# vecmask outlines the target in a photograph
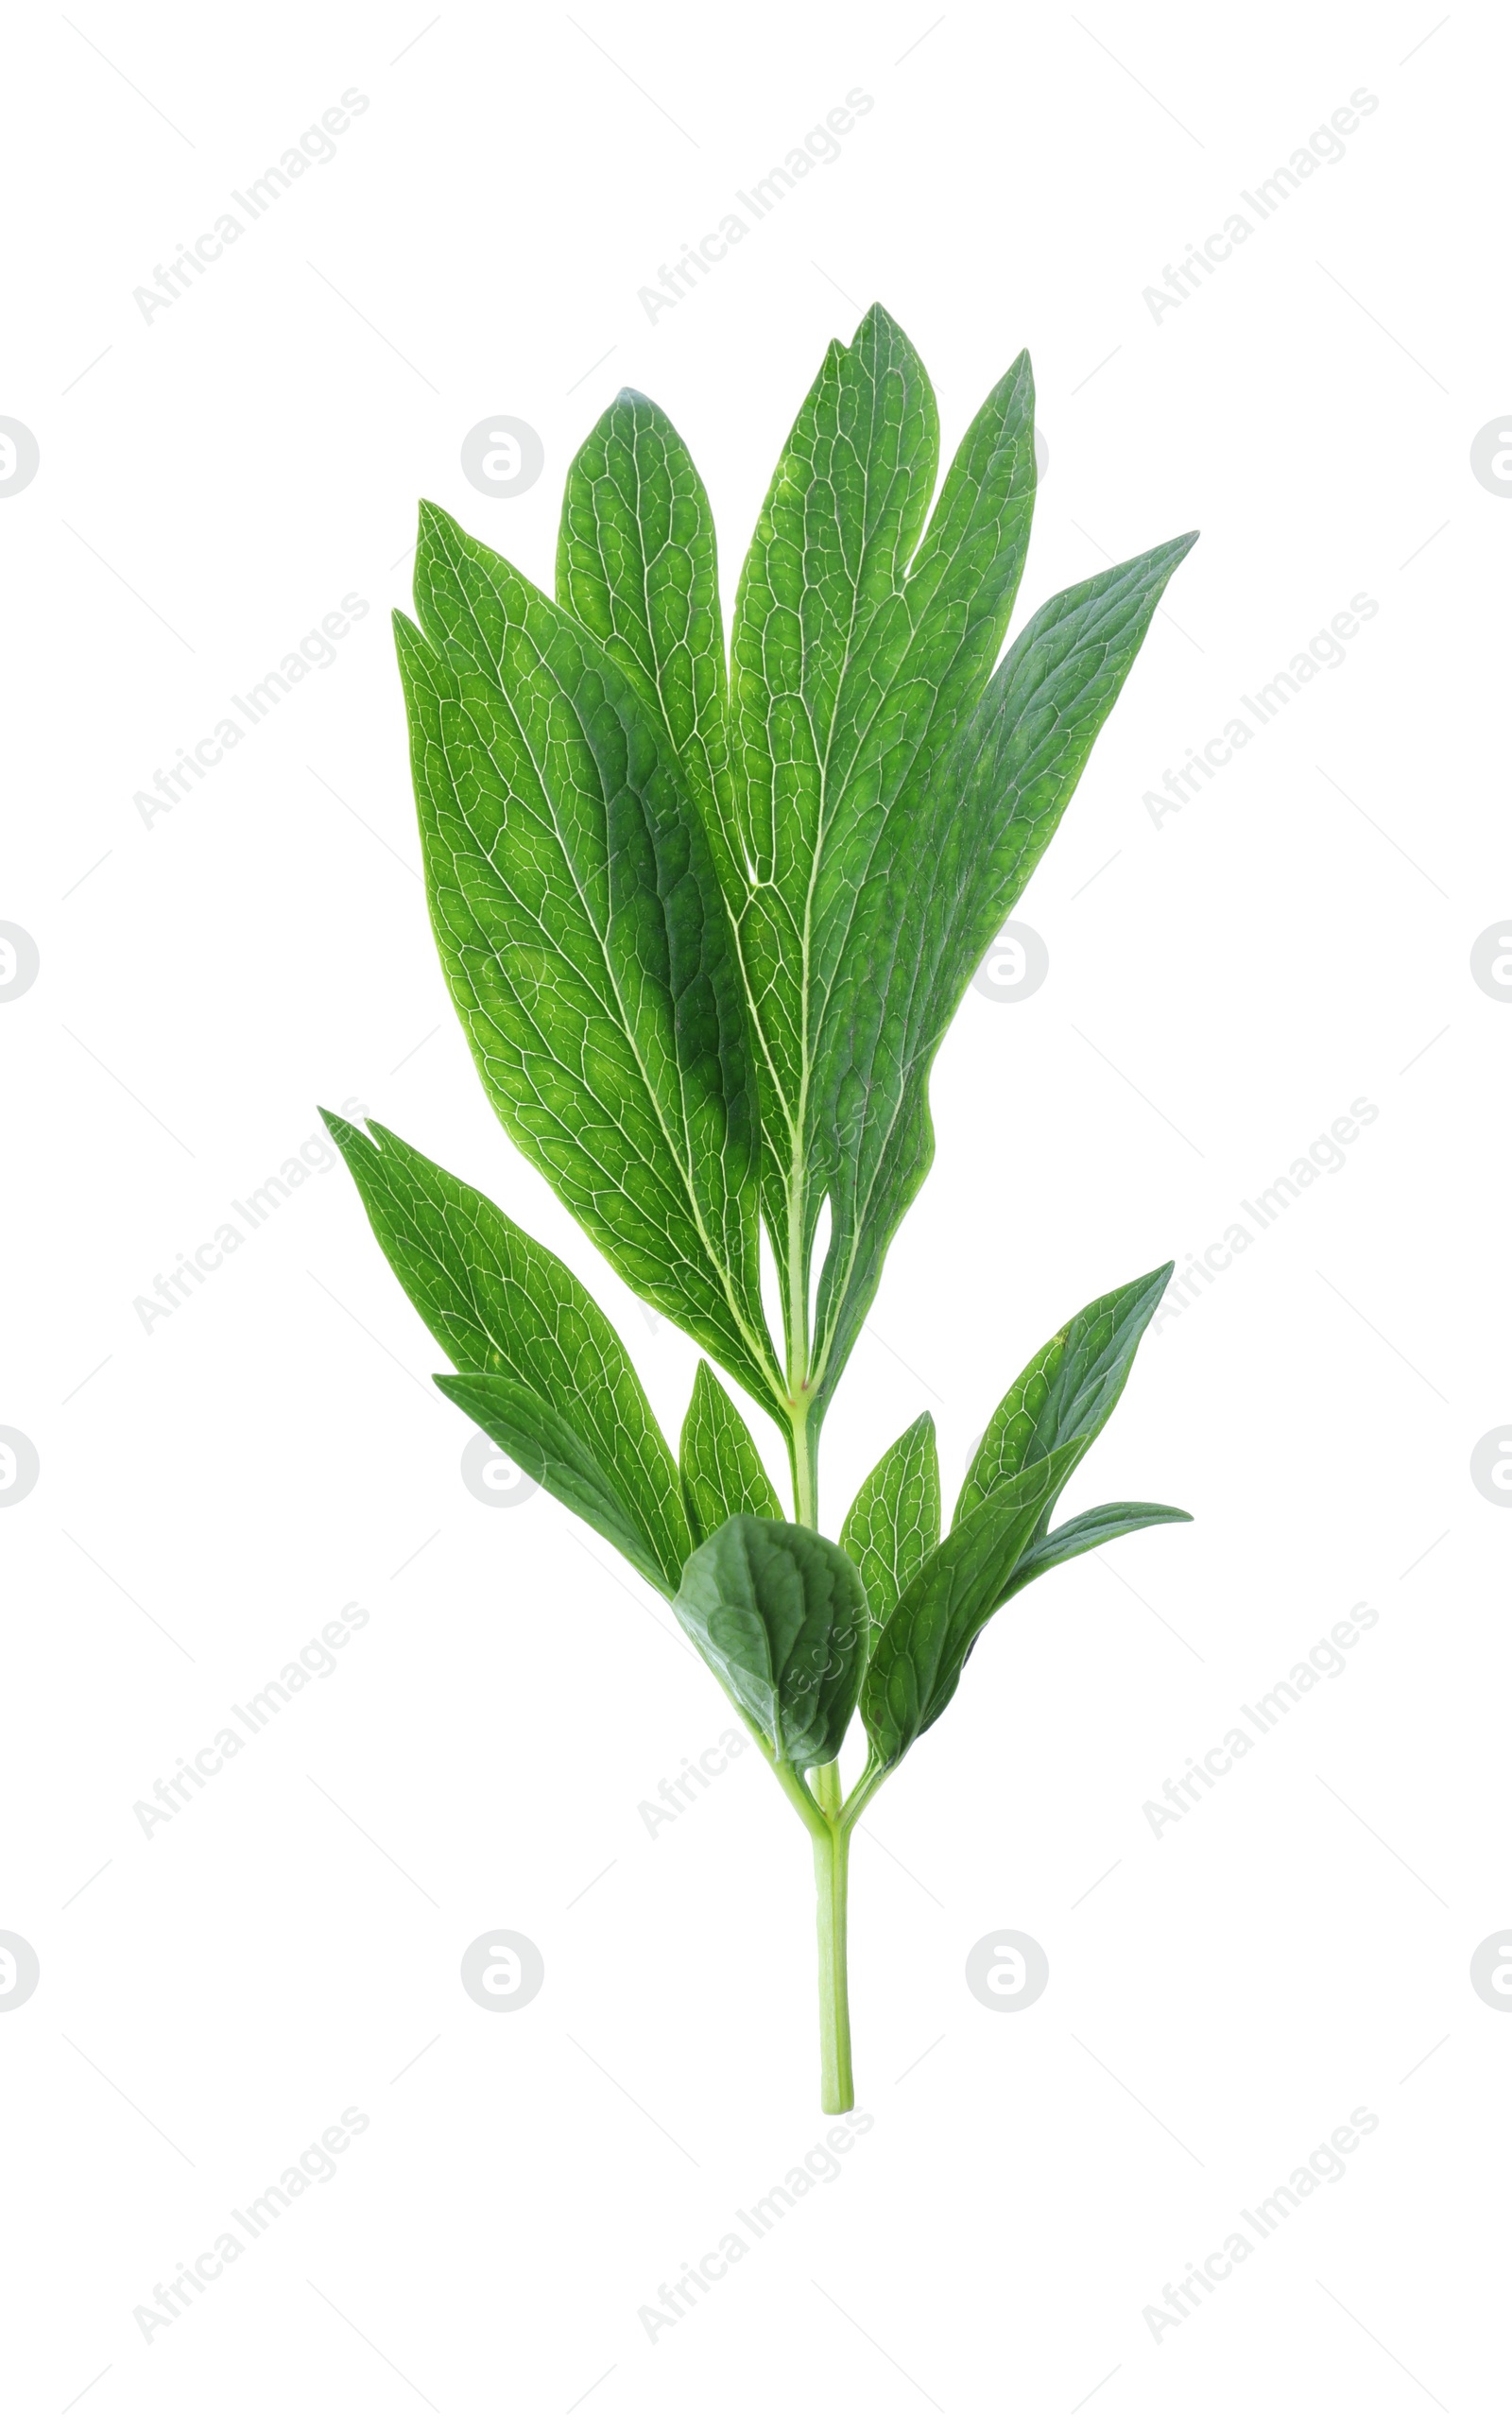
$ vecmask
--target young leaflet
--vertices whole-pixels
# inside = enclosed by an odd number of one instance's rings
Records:
[[[1051,839],[1191,533],[1075,585],[1042,606],[1000,660],[1029,537],[1035,485],[1032,373],[1022,353],[981,406],[937,491],[936,408],[925,370],[897,322],[874,306],[848,347],[833,341],[783,448],[739,583],[727,663],[710,503],[684,443],[659,406],[625,389],[569,468],[553,600],[436,507],[421,506],[413,621],[396,618],[431,921],[451,993],[497,1117],[631,1289],[689,1335],[782,1433],[794,1516],[785,1518],[744,1415],[704,1361],[674,1456],[615,1330],[571,1270],[483,1196],[386,1129],[325,1116],[395,1274],[456,1370],[435,1380],[471,1419],[667,1597],[813,1836],[818,1900],[822,2107],[853,2106],[845,1942],[849,1842],[863,1807],[951,1700],[975,1637],[996,1611],[1045,1570],[1119,1534],[1188,1516],[1164,1506],[1109,1503],[1051,1528],[1055,1502],[1117,1401],[1170,1267],[1092,1301],[1036,1355],[990,1420],[944,1536],[933,1419],[918,1419],[866,1479],[835,1543],[816,1532],[821,1422],[876,1290],[885,1251],[933,1158],[928,1072],[965,989]],[[773,1340],[760,1287],[763,1232],[780,1276],[782,1341]],[[837,1759],[858,1708],[868,1753],[848,1796]]]

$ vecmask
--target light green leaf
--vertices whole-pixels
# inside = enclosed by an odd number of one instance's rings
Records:
[[[841,1530],[840,1544],[856,1564],[866,1588],[869,1613],[868,1652],[907,1583],[939,1541],[941,1508],[938,1458],[933,1416],[922,1414],[884,1456],[861,1486]]]
[[[653,1563],[655,1583],[670,1594],[691,1547],[676,1464],[616,1332],[581,1283],[560,1260],[514,1224],[490,1200],[374,1122],[369,1134],[329,1112],[323,1117],[358,1187],[375,1236],[412,1302],[446,1354],[464,1371],[490,1373],[530,1396],[582,1440],[583,1457]],[[542,1483],[552,1482],[511,1442],[504,1448]],[[564,1493],[571,1506],[598,1525],[592,1512]],[[630,1555],[647,1576],[645,1559]]]
[[[1163,1524],[1191,1521],[1191,1514],[1175,1508],[1130,1503],[1115,1503],[1092,1508],[1033,1542],[1014,1570],[1008,1594],[1015,1594],[1048,1570],[1097,1545],[1134,1531]]]
[[[707,1363],[700,1361],[682,1431],[679,1460],[683,1495],[695,1545],[714,1533],[727,1518],[743,1512],[781,1521],[782,1512],[757,1447],[742,1416]]]
[[[658,1591],[670,1595],[676,1589],[610,1476],[573,1423],[533,1392],[505,1374],[488,1373],[436,1375],[438,1387],[497,1442],[509,1457],[617,1548]]]
[[[957,1525],[1005,1479],[1067,1444],[1079,1442],[1078,1458],[1099,1433],[1123,1391],[1143,1335],[1160,1301],[1175,1267],[1169,1264],[1089,1303],[1037,1353],[1002,1400],[984,1433],[958,1497],[954,1524]]]
[[[761,1308],[757,1215],[760,1146],[748,1020],[733,942],[703,827],[659,721],[592,635],[436,508],[422,508],[415,596],[422,629],[397,620],[430,906],[444,972],[486,1088],[501,1120],[626,1281],[725,1364],[765,1406],[777,1408],[782,1382]]]
[[[730,787],[726,664],[713,521],[704,487],[686,447],[668,418],[652,401],[626,388],[601,418],[568,470],[558,548],[557,593],[560,604],[593,633],[662,716],[698,809],[716,834],[729,815]]]
[[[1073,1451],[1064,1451],[1038,1462],[1002,1484],[938,1544],[909,1582],[883,1627],[868,1665],[861,1695],[862,1715],[876,1761],[884,1770],[891,1769],[941,1715],[956,1690],[962,1667],[979,1632],[1012,1590],[1013,1574],[1033,1538],[1040,1518],[1074,1464]]]
[[[864,1653],[867,1609],[860,1575],[839,1547],[808,1529],[782,1521],[739,1514],[730,1519],[689,1558],[674,1607],[686,1631],[774,1760],[802,1768],[833,1762],[837,1757],[855,1703]]]

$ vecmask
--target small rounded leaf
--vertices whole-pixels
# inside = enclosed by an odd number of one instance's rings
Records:
[[[743,1513],[730,1518],[688,1560],[674,1607],[685,1630],[776,1761],[805,1767],[835,1760],[856,1702],[866,1646],[868,1610],[865,1592],[857,1568],[840,1547],[803,1526]]]

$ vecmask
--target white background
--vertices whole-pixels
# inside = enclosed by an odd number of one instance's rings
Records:
[[[7,1566],[1,1922],[40,1953],[40,1990],[1,2018],[10,2420],[86,2423],[765,2422],[778,2406],[897,2424],[1500,2419],[1512,2022],[1472,1992],[1469,1954],[1510,1921],[1505,1511],[1474,1489],[1470,1451],[1512,1412],[1505,1266],[1507,1008],[1472,981],[1471,942],[1510,911],[1502,710],[1508,503],[1472,476],[1471,439],[1506,407],[1501,26],[1476,8],[981,9],[538,9],[378,7],[23,10],[9,36],[6,412],[37,434],[41,472],[1,507],[9,841],[0,913],[38,940],[38,981],[4,1006],[9,1284],[1,1418],[38,1446],[41,1482],[0,1516]],[[545,582],[565,463],[621,382],[655,395],[693,446],[719,519],[727,600],[777,447],[827,342],[878,297],[902,320],[936,383],[946,449],[1021,344],[1032,348],[1049,460],[1019,614],[1110,559],[1202,526],[1022,914],[1048,942],[1050,978],[1020,1005],[970,993],[936,1072],[936,1165],[901,1236],[825,1438],[824,1521],[920,1405],[936,1410],[951,1497],[971,1441],[1027,1353],[1096,1291],[1207,1245],[1359,1096],[1380,1110],[1350,1152],[1144,1350],[1085,1491],[1179,1501],[1198,1518],[1064,1568],[993,1625],[953,1710],[874,1806],[855,1845],[852,1950],[857,2084],[872,2130],[679,2325],[650,2339],[637,2313],[819,2140],[808,1845],[753,1752],[653,1839],[636,1809],[729,1715],[650,1593],[545,1496],[489,1508],[460,1480],[466,1423],[424,1381],[437,1363],[339,1172],[314,1177],[178,1312],[146,1329],[132,1303],[350,1096],[481,1186],[575,1263],[622,1329],[674,1434],[695,1353],[641,1315],[488,1112],[427,936],[387,610],[404,599],[416,496],[430,495]],[[131,1808],[351,1600],[371,1614],[337,1663],[150,1839]],[[132,2313],[352,2104],[371,2121],[339,2165],[150,2344]],[[1362,1599],[1379,1624],[1201,1805],[1156,1839],[1141,1808]],[[856,87],[874,109],[697,291],[651,323],[637,292]],[[371,612],[187,801],[147,827],[132,799],[350,592]],[[1196,801],[1157,828],[1141,798],[1363,591],[1380,612]],[[1141,2315],[1359,2106],[1380,2120],[1348,2167],[1159,2342]],[[187,294],[146,322],[132,293],[352,86],[370,107]],[[1380,107],[1194,296],[1156,321],[1142,293],[1363,87]],[[498,1926],[539,1943],[546,1986],[519,2014],[486,2013],[460,1988],[461,1950]],[[965,1953],[1005,1926],[1043,1942],[1050,1989],[1016,2016],[971,1997]],[[509,502],[467,486],[462,436],[500,413],[541,432],[545,474]]]

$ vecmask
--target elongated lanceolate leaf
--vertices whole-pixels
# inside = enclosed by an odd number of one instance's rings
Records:
[[[581,1465],[600,1478],[602,1496],[621,1514],[608,1532],[623,1551],[627,1528],[639,1549],[627,1556],[667,1594],[673,1592],[692,1545],[675,1461],[615,1330],[572,1270],[477,1191],[374,1122],[368,1133],[329,1112],[323,1117],[356,1183],[377,1240],[412,1302],[444,1352],[463,1371],[493,1377],[543,1406],[558,1427],[568,1425],[581,1445]],[[511,1441],[503,1447],[541,1482],[558,1489],[543,1472],[547,1436],[538,1456]],[[573,1508],[597,1526],[593,1511],[564,1493]],[[521,1401],[515,1422],[524,1428],[528,1414]]]
[[[574,1424],[537,1395],[509,1377],[496,1373],[436,1375],[438,1387],[497,1442],[509,1457],[611,1543],[662,1593],[670,1594],[674,1587],[611,1477]]]
[[[1016,1594],[1050,1569],[1102,1543],[1141,1529],[1165,1524],[1191,1521],[1192,1514],[1172,1507],[1115,1502],[1091,1508],[1033,1542],[1015,1568],[1009,1585],[1009,1594]]]
[[[702,824],[662,727],[594,637],[434,507],[424,508],[415,569],[420,629],[397,622],[431,913],[444,972],[485,1084],[500,1119],[626,1280],[721,1360],[768,1408],[777,1406],[782,1384],[761,1309],[757,1218],[760,1146],[749,1024],[729,921]]]
[[[679,1461],[683,1495],[694,1543],[700,1543],[731,1516],[744,1512],[779,1521],[783,1515],[757,1447],[743,1417],[707,1364],[700,1361],[681,1436]]]
[[[1175,1267],[1170,1264],[1099,1298],[1085,1307],[1035,1355],[998,1405],[979,1443],[957,1501],[954,1524],[958,1525],[998,1487],[1024,1468],[1073,1442],[1079,1442],[1078,1458],[1099,1433],[1123,1391],[1143,1335],[1160,1301]]]
[[[1074,1462],[1070,1449],[1040,1460],[1005,1482],[948,1535],[916,1573],[884,1625],[868,1665],[861,1696],[862,1715],[875,1757],[884,1769],[891,1769],[951,1702],[974,1639],[1008,1594],[1016,1565],[1029,1546],[1041,1513]]]
[[[830,1762],[837,1756],[855,1704],[863,1657],[868,1607],[859,1575],[841,1548],[805,1528],[782,1521],[737,1514],[691,1555],[674,1605],[680,1622],[773,1759],[802,1768]]]
[[[833,343],[784,446],[741,578],[731,639],[733,809],[719,867],[734,910],[746,979],[756,1010],[766,1145],[763,1198],[790,1307],[807,1307],[791,1269],[806,1267],[836,1144],[824,1136],[833,1097],[833,1067],[846,1047],[836,997],[860,899],[870,891],[888,811],[912,801],[988,674],[1003,639],[1026,550],[1034,491],[1033,386],[1024,355],[995,388],[966,435],[930,517],[937,457],[937,415],[927,373],[902,330],[874,306],[848,347]],[[894,976],[887,952],[872,975],[885,999]]]
[[[898,1439],[863,1483],[841,1529],[840,1544],[856,1564],[866,1588],[869,1613],[868,1652],[907,1583],[939,1541],[941,1508],[939,1473],[934,1419],[926,1412]]]
[[[816,1072],[812,1112],[819,1141],[834,1143],[817,1181],[832,1198],[832,1240],[819,1287],[817,1322],[826,1397],[869,1305],[885,1250],[933,1157],[926,1083],[935,1054],[971,978],[1050,841],[1141,645],[1165,585],[1196,536],[1192,533],[1058,595],[1029,622],[919,794],[902,795],[875,833],[868,879],[856,891],[827,1012],[829,1051]]]

